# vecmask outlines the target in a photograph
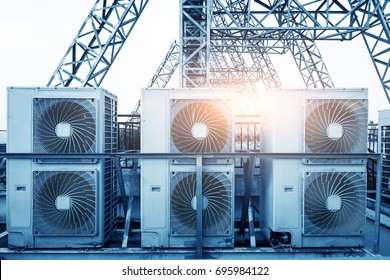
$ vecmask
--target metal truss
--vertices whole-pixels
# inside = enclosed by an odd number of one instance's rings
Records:
[[[248,88],[248,83],[252,84],[249,88],[253,88],[253,83],[262,80],[264,85],[267,89],[280,87],[281,85],[280,81],[265,48],[251,45],[247,40],[242,44],[245,45],[247,51],[243,53],[242,49],[236,46],[228,48],[224,50],[228,55],[232,63],[235,70],[241,72],[241,84],[246,88]],[[244,2],[245,1],[227,0],[225,3],[229,6],[225,9],[234,14],[233,15],[235,20],[245,25],[246,22],[251,22],[251,19],[244,18],[241,13],[236,14],[235,11],[244,11],[248,9]],[[213,6],[212,21],[215,27],[220,27],[227,26],[228,23],[223,15],[214,14],[215,6],[220,5],[220,1],[215,1]],[[214,44],[212,43],[213,48],[212,51],[221,52],[222,50],[218,48],[214,48]],[[249,53],[249,58],[245,59],[244,53]],[[252,62],[251,66],[247,67],[247,61]]]
[[[307,87],[333,87],[332,82],[314,40],[350,40],[362,34],[380,80],[390,103],[390,78],[388,69],[390,65],[390,41],[389,8],[388,1],[374,0],[180,0],[180,51],[173,53],[180,58],[180,87],[197,87],[221,84],[222,80],[235,84],[240,79],[250,83],[261,79],[267,89],[280,87],[280,82],[268,55],[272,53],[283,53],[291,51]],[[149,1],[145,0],[106,0],[97,0],[74,40],[50,80],[47,86],[99,86]],[[168,65],[168,59],[151,82],[154,86],[162,86],[173,72],[176,64]],[[218,52],[227,53],[229,60],[228,67],[218,66],[212,54]],[[244,53],[249,53],[251,59],[243,58]]]
[[[220,27],[228,26],[228,22],[223,15],[214,15],[215,6],[220,1],[181,1],[181,20],[182,24],[181,37],[181,86],[185,87],[243,85],[248,82],[256,82],[262,79],[267,88],[280,87],[280,83],[275,70],[269,58],[265,48],[261,48],[256,45],[251,45],[246,41],[240,46],[232,46],[221,49],[221,43],[214,41],[210,34],[210,29],[212,25]],[[242,1],[234,1],[230,0],[228,9],[231,11],[245,9]],[[239,13],[235,21],[247,21]],[[243,53],[250,53],[250,60],[243,58]],[[247,60],[252,62],[250,67],[247,66]],[[226,53],[227,57],[222,54]]]
[[[190,87],[209,86],[209,81],[210,41],[210,22],[211,18],[209,15],[210,11],[211,1],[203,0],[180,0],[180,20],[181,24],[180,37],[180,45],[181,49],[180,62],[181,73],[180,86],[185,87]]]
[[[170,47],[167,53],[148,85],[148,87],[164,87],[166,86],[173,75],[179,64],[180,60],[180,51],[179,46],[177,41],[175,40]]]
[[[182,20],[183,32],[188,32],[192,35],[194,30],[210,41],[197,44],[195,55],[185,55],[188,46],[183,45],[182,50],[186,65],[191,65],[197,79],[191,79],[191,86],[200,86],[209,85],[209,78],[210,70],[207,63],[216,64],[210,61],[210,52],[223,52],[227,53],[233,65],[230,70],[221,68],[225,82],[231,85],[233,79],[237,78],[253,82],[253,69],[257,69],[267,89],[280,87],[280,82],[268,56],[271,53],[284,53],[290,49],[304,81],[307,87],[334,87],[333,83],[314,40],[350,40],[367,29],[373,9],[373,0],[312,0],[308,1],[288,0],[263,1],[259,0],[209,0],[207,1],[183,1],[187,2],[202,2],[204,28],[200,29],[198,24],[192,24],[190,30],[186,30],[185,24]],[[242,56],[243,53],[249,53],[254,63],[251,67],[245,66],[245,60]],[[183,66],[182,71],[183,81],[188,78],[188,72]],[[215,79],[217,69],[214,65],[211,70]],[[218,84],[223,84],[221,80]]]
[[[95,87],[99,86],[104,78],[143,11],[149,0],[115,0],[111,1],[105,0],[97,0],[71,45],[48,83],[48,86],[88,86]]]
[[[268,90],[282,87],[282,84],[278,75],[267,52],[261,51],[256,51],[250,52],[250,55],[253,62],[260,70],[261,81],[263,82],[264,87]]]
[[[314,41],[304,40],[294,40],[291,45],[291,52],[301,75],[305,84],[309,88],[329,88],[334,87],[333,81],[332,81],[325,64],[322,58],[318,48]]]
[[[175,40],[171,45],[167,53],[149,83],[147,87],[155,87],[162,88],[166,86],[170,80],[177,68],[179,64],[180,60],[180,54],[178,42]],[[131,115],[127,121],[129,123],[133,121],[140,113],[141,105],[141,100],[138,100],[131,114]]]
[[[211,37],[220,40],[231,40],[232,35],[237,40],[284,40],[284,39],[300,37],[312,40],[349,40],[361,33],[366,23],[361,21],[359,22],[356,17],[356,10],[365,9],[373,0],[359,0],[354,1],[340,0],[255,0],[238,0],[246,9],[232,12],[228,10],[230,0],[214,0],[214,14],[223,15],[227,21],[227,25],[223,27],[216,27],[214,25],[211,29]],[[246,20],[237,21],[237,13]],[[313,31],[309,33],[304,32],[308,30]]]
[[[383,1],[373,0],[373,11],[370,15],[369,29],[363,33],[363,38],[372,60],[388,100],[390,103],[390,74],[389,70],[390,64],[390,8],[389,1]],[[364,16],[366,11],[362,11]]]
[[[210,74],[217,73],[223,73],[223,77],[218,79],[215,78],[216,75],[214,74],[212,78],[215,82],[212,84],[216,84],[219,86],[225,86],[234,85],[241,88],[248,82],[257,82],[260,78],[259,74],[261,69],[253,67],[248,67],[244,58],[242,52],[233,47],[226,51],[227,52],[222,52],[218,50],[212,51],[212,57],[216,58],[212,64],[220,66],[218,67],[212,67],[212,73]],[[226,22],[224,17],[213,16],[213,22],[214,26],[226,26]],[[230,65],[227,58],[223,55],[225,54],[229,57]],[[221,66],[221,61],[225,62],[223,66]]]

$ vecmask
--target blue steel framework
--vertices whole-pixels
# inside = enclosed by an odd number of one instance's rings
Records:
[[[112,1],[104,0],[97,0],[80,29],[48,83],[47,86],[65,86],[82,87],[87,86],[94,87],[98,87],[101,83],[138,20],[149,0],[116,0]]]
[[[181,0],[180,4],[181,18],[182,23],[180,43],[182,52],[181,59],[181,85],[187,87],[208,86],[212,78],[210,74],[211,52],[255,53],[284,53],[291,50],[307,87],[333,87],[332,81],[319,52],[315,45],[315,40],[351,40],[357,36],[362,34],[386,95],[389,100],[390,82],[388,70],[390,63],[390,37],[388,12],[389,8],[388,1],[370,0],[346,0],[342,1],[318,0],[309,1],[287,0],[213,0]],[[223,22],[223,26],[214,23],[217,16],[219,22]]]
[[[253,75],[253,70],[261,68],[258,80],[262,80],[268,88],[280,87],[276,73],[267,57],[269,53],[282,53],[291,51],[307,87],[332,87],[333,84],[318,49],[315,45],[315,40],[350,40],[362,34],[389,102],[390,81],[388,68],[390,64],[390,47],[389,9],[388,1],[372,0],[259,0],[180,0],[180,19],[181,23],[180,42],[180,66],[181,86],[188,87],[210,86],[210,80],[222,79],[214,84],[227,83],[226,76],[212,73],[224,72],[224,68],[218,68],[218,63],[212,59],[212,53],[225,53],[231,58],[238,58],[227,71],[245,73],[238,77],[236,82],[244,82]],[[149,1],[145,0],[97,0],[62,60],[49,81],[47,86],[99,86]],[[255,68],[237,64],[241,53],[251,53]],[[169,80],[176,66],[172,66],[172,71],[155,73],[165,75],[165,82]],[[252,56],[261,54],[260,61]]]

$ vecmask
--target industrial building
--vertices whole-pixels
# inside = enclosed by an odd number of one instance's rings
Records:
[[[317,45],[319,41],[351,41],[358,37],[363,39],[387,101],[390,102],[388,70],[390,63],[390,22],[388,1],[366,0],[333,1],[325,0],[303,1],[221,0],[179,0],[179,39],[174,41],[148,84],[139,89],[140,99],[126,115],[118,112],[121,96],[100,85],[126,42],[131,45],[131,37],[139,19],[153,0],[97,0],[47,84],[33,86],[7,85],[7,131],[0,131],[0,246],[0,259],[310,259],[333,258],[383,259],[390,256],[390,108],[378,111],[378,122],[369,122],[370,88],[352,85],[339,87],[333,82]],[[285,88],[272,61],[271,55],[291,53],[305,86],[300,88]],[[175,72],[180,78],[173,87],[169,83]]]

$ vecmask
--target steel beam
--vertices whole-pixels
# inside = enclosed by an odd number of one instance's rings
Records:
[[[389,69],[390,65],[390,17],[389,19],[390,8],[389,1],[383,1],[373,0],[374,8],[372,12],[366,10],[362,10],[362,16],[368,17],[369,19],[368,29],[364,31],[363,38],[370,55],[372,61],[387,98],[390,103],[390,73]]]
[[[326,66],[324,62],[317,46],[314,41],[304,40],[294,40],[291,45],[291,52],[301,75],[305,84],[307,88],[330,88],[334,87],[334,85]]]
[[[177,68],[179,64],[180,60],[180,51],[179,46],[177,41],[175,40],[170,47],[166,55],[156,71],[156,72],[152,78],[148,85],[148,87],[154,87],[163,88],[167,85]]]
[[[101,83],[138,20],[145,8],[149,0],[114,0],[109,2],[108,0],[97,0],[80,29],[48,83],[47,86],[75,86],[82,87],[87,86],[94,87],[98,87]]]
[[[212,0],[180,0],[180,20],[181,24],[180,35],[180,86],[183,87],[207,87],[210,85],[209,78],[210,44],[210,26],[211,18],[210,16]]]
[[[236,11],[232,12],[228,9],[230,0],[217,0],[215,5],[218,10],[213,13],[225,17],[227,25],[223,27],[213,27],[211,30],[211,36],[220,40],[224,40],[226,36],[227,31],[238,40],[279,40],[290,37],[289,35],[296,34],[292,37],[305,37],[305,31],[311,30],[307,39],[314,40],[328,39],[339,40],[349,40],[363,31],[356,18],[356,11],[365,7],[370,4],[372,0],[340,1],[318,0],[307,1],[297,0],[280,0],[276,1],[262,0],[238,0],[246,9],[242,11]],[[236,20],[239,16],[248,20],[244,21]]]

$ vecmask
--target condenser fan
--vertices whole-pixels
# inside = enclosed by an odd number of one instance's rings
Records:
[[[366,194],[366,184],[365,180],[359,173],[351,172],[314,172],[307,176],[305,182],[304,205],[304,233],[315,235],[359,235],[363,233],[365,224]]]
[[[174,100],[171,109],[171,152],[194,153],[206,153],[231,152],[232,144],[231,145],[232,133],[231,116],[229,116],[230,109],[224,101],[220,100]]]
[[[202,201],[202,217],[203,233],[206,235],[228,235],[231,233],[232,221],[232,188],[231,181],[222,172],[214,172],[212,173],[204,173],[202,176],[202,190],[203,194]],[[197,226],[196,219],[196,175],[193,173],[187,173],[179,172],[172,177],[171,186],[170,214],[171,234],[178,235],[195,235]]]
[[[59,236],[63,235],[68,236],[76,235],[79,236],[96,235],[96,180],[94,172],[77,171],[71,172],[41,171],[34,175],[34,198],[33,202],[34,230],[34,235]]]
[[[89,99],[72,99],[50,98],[36,98],[34,101],[34,117],[33,121],[34,127],[34,152],[39,153],[82,153],[95,152],[96,142],[96,115],[93,101]]]
[[[330,100],[309,100],[306,107],[305,130],[305,136],[306,152],[319,153],[363,153],[366,151],[367,135],[367,107],[364,101],[358,100],[328,99]]]

